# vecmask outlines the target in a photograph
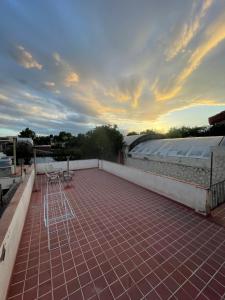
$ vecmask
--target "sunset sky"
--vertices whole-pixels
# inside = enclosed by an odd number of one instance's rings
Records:
[[[138,131],[150,128],[166,132],[170,127],[208,125],[208,117],[225,109],[225,0],[219,0],[134,0],[73,0],[69,1],[51,0],[0,0],[0,135],[14,135],[28,126],[40,134],[56,133],[62,130],[69,131],[74,134],[86,131],[98,125],[107,124],[117,124],[123,133],[133,130]]]

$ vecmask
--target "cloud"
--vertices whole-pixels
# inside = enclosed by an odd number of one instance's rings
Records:
[[[2,94],[0,94],[0,101],[3,100],[1,101],[5,101],[9,98],[8,97]]]
[[[54,60],[55,60],[56,65],[58,65],[64,62],[63,61],[61,58],[60,54],[56,52],[54,54],[53,52],[53,56],[52,54]]]
[[[78,74],[74,72],[71,72],[66,76],[65,81],[65,86],[68,87],[74,86],[74,85],[78,83],[80,79]]]
[[[177,96],[182,89],[187,80],[192,74],[199,66],[202,62],[205,57],[225,39],[225,13],[223,13],[215,22],[211,24],[205,32],[203,41],[193,52],[188,60],[186,65],[176,78],[173,84],[172,83],[170,88],[160,89],[159,84],[158,78],[155,83],[152,85],[151,89],[154,95],[156,100],[162,101],[169,100]]]
[[[34,59],[31,53],[28,52],[23,46],[19,45],[18,47],[17,45],[17,62],[22,66],[27,69],[35,68],[39,70],[40,70],[44,67]]]
[[[196,105],[216,105],[223,104],[225,90],[223,80],[225,72],[224,47],[220,46],[215,56],[213,51],[222,40],[221,36],[224,26],[218,17],[224,10],[224,1],[208,0],[180,1],[143,1],[138,10],[135,1],[124,0],[119,2],[99,0],[97,4],[86,5],[83,1],[66,5],[60,2],[56,7],[45,1],[41,10],[39,4],[32,3],[26,6],[18,4],[18,9],[13,9],[11,5],[6,3],[0,11],[0,34],[2,38],[0,48],[0,114],[19,120],[17,124],[41,128],[40,132],[50,133],[52,129],[79,130],[98,124],[117,123],[121,129],[132,125],[137,130],[152,126],[162,117],[169,112]],[[63,44],[59,36],[59,32],[63,32]],[[196,121],[189,117],[194,126]],[[34,72],[29,72],[28,68],[33,68]],[[9,126],[17,127],[16,122]],[[18,67],[18,62],[25,67]]]
[[[134,108],[138,108],[139,104],[143,91],[146,82],[145,80],[138,77],[139,76],[131,75],[133,76],[124,77],[119,79],[116,87],[110,88],[103,88],[104,90],[104,95],[113,98],[115,102],[122,103],[130,103],[130,105]]]
[[[53,82],[48,81],[44,82],[44,84],[45,86],[50,88],[55,87],[55,83]]]
[[[77,72],[74,71],[69,63],[62,58],[59,53],[55,52],[52,55],[54,60],[56,64],[59,68],[58,72],[62,73],[64,77],[64,85],[67,87],[71,87],[77,84],[80,80],[80,78]]]
[[[169,48],[166,52],[166,59],[169,60],[173,59],[177,54],[185,50],[185,49],[199,31],[202,19],[204,18],[207,12],[211,6],[213,2],[213,0],[203,0],[200,9],[195,12],[193,12],[191,16],[189,21],[182,26],[180,31],[178,35]],[[198,1],[194,2],[193,3],[193,11],[196,10],[197,5],[196,5]]]

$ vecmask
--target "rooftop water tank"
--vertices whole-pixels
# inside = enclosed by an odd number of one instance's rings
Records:
[[[12,163],[11,159],[4,154],[5,153],[0,152],[0,177],[10,176],[11,174],[11,167]]]

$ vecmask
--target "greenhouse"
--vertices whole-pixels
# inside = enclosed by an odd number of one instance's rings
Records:
[[[165,139],[157,139],[141,142],[132,148],[129,152],[125,161],[126,165],[163,175],[177,178],[178,179],[206,186],[210,185],[210,174],[212,174],[214,182],[225,179],[224,177],[225,159],[224,153],[225,145],[225,140],[223,136],[214,136],[212,137],[195,137],[187,138]],[[212,151],[215,155],[211,155]]]

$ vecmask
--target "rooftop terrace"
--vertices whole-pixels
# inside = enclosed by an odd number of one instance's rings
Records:
[[[45,185],[45,176],[38,175],[38,192],[33,192],[30,203],[8,293],[8,299],[12,300],[19,299],[98,299],[102,300],[111,299],[206,299],[223,299],[225,295],[225,228],[198,214],[192,210],[166,198],[111,174],[99,169],[88,169],[76,171],[72,182],[65,187],[66,194],[76,214],[76,218],[70,221],[70,243],[55,250],[48,251],[47,232],[44,225],[43,196]],[[58,232],[59,242],[63,238]]]

